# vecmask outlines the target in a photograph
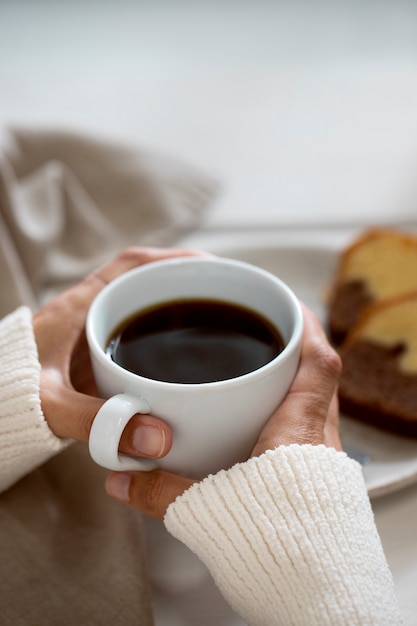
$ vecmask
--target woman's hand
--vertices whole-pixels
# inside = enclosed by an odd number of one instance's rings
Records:
[[[303,306],[305,327],[304,332],[300,365],[297,374],[285,399],[272,416],[262,431],[251,456],[258,456],[269,449],[273,449],[280,445],[287,445],[292,443],[317,445],[322,444],[341,450],[342,448],[339,436],[339,417],[337,393],[339,379],[341,372],[341,361],[339,356],[329,344],[322,327],[317,318],[307,307]]]
[[[79,284],[61,294],[34,314],[33,319],[34,330],[41,366],[40,394],[43,412],[50,428],[58,437],[71,438],[87,442],[94,417],[105,400],[96,397],[96,389],[93,377],[85,334],[85,323],[88,310],[94,298],[107,283],[127,271],[148,262],[173,257],[194,255],[199,253],[177,249],[129,248],[86,278]],[[150,415],[137,415],[129,422],[121,439],[120,450],[127,454],[152,458],[159,458],[168,453],[173,439],[169,427],[162,421]]]
[[[285,399],[271,417],[262,431],[251,455],[258,456],[267,450],[292,443],[301,444],[323,444],[341,450],[338,426],[338,413],[337,390],[341,367],[340,358],[331,347],[317,318],[308,308],[304,307],[304,318],[305,324],[300,364],[294,381]],[[109,494],[129,504],[144,514],[161,519],[170,503],[195,481],[158,470],[148,472],[110,473],[106,483],[106,488]]]

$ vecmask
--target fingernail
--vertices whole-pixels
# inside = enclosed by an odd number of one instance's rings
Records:
[[[155,458],[159,458],[162,454],[165,447],[165,434],[162,429],[151,426],[143,425],[136,429],[133,436],[133,445],[136,451],[141,455]]]
[[[123,473],[114,473],[109,475],[106,481],[106,489],[109,494],[110,495],[119,500],[126,502],[130,502],[130,491],[131,475]]]

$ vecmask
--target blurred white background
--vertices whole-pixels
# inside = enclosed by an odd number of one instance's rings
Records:
[[[129,141],[185,159],[218,178],[225,186],[208,220],[213,227],[282,224],[349,224],[412,219],[417,210],[417,2],[413,0],[281,0],[72,0],[0,0],[0,123],[72,127]]]
[[[241,231],[262,233],[261,245],[270,237],[306,234],[322,243],[324,235],[333,240],[369,223],[405,223],[417,225],[417,0],[93,0],[0,0],[0,126],[59,127],[101,135],[174,156],[200,168],[223,184],[203,229],[206,234],[229,238]],[[417,510],[417,490],[411,489],[376,501],[374,506],[378,525],[396,581],[408,624],[417,624],[415,519]]]

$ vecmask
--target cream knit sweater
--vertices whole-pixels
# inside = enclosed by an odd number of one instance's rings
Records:
[[[169,507],[165,520],[168,530],[192,549],[207,565],[225,598],[250,626],[255,626],[349,626],[394,626],[402,623],[392,579],[375,525],[360,466],[345,455],[323,446],[293,445],[280,448],[207,478],[188,490]],[[39,396],[39,366],[29,310],[23,307],[0,321],[0,489],[4,491],[25,475],[68,445],[54,436],[43,417]]]

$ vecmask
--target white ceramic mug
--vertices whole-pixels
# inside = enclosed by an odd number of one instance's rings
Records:
[[[149,263],[128,272],[108,284],[95,299],[89,311],[86,329],[94,373],[100,395],[108,399],[95,417],[89,439],[90,454],[97,463],[111,470],[148,470],[156,467],[195,478],[199,478],[247,459],[264,424],[285,396],[294,377],[299,361],[303,324],[302,309],[294,293],[279,279],[261,268],[239,261],[216,257],[196,257],[170,259]],[[267,364],[245,375],[217,382],[194,384],[169,383],[143,377],[126,370],[112,360],[106,353],[106,345],[113,330],[132,314],[156,304],[182,299],[199,298],[230,302],[251,309],[265,317],[278,329],[285,342],[284,350]],[[127,456],[117,452],[121,436],[128,422],[135,413],[149,413],[162,419],[170,426],[173,434],[173,447],[164,458],[156,461]]]

